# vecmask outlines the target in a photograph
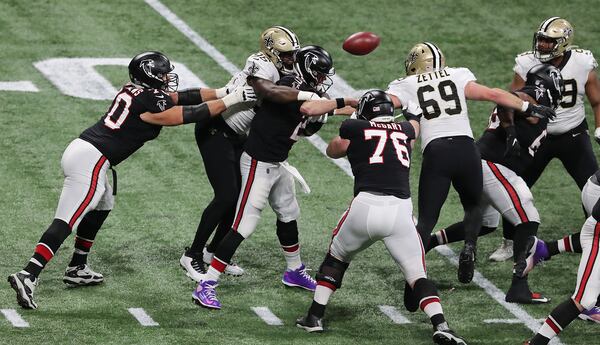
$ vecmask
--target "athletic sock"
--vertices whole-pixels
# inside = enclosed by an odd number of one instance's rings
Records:
[[[43,269],[56,253],[64,241],[71,234],[71,228],[65,221],[58,219],[54,219],[48,229],[44,232],[35,248],[33,255],[23,270],[33,275],[37,278]]]
[[[288,270],[295,270],[301,267],[302,263],[300,255],[300,249],[298,233],[298,228],[296,220],[293,220],[289,222],[283,222],[278,219],[276,223],[276,228],[277,236],[281,246],[282,247]]]
[[[548,344],[549,340],[555,337],[576,318],[580,314],[579,310],[571,298],[555,307],[542,326],[532,340],[530,344],[539,345],[544,345]]]

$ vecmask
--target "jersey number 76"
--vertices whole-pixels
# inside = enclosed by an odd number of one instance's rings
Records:
[[[372,129],[366,129],[364,132],[365,140],[370,140],[374,138],[378,138],[378,142],[374,152],[369,159],[369,164],[380,164],[384,162],[383,154],[385,147],[389,141],[386,139],[390,139],[395,149],[397,158],[405,168],[410,168],[410,161],[408,149],[406,146],[406,139],[408,138],[405,133],[395,131],[388,135],[388,130]]]

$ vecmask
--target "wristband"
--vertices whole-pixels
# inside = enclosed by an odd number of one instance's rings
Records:
[[[314,98],[319,98],[318,95],[312,92],[306,91],[299,91],[297,96],[297,100],[300,101],[306,101],[311,100]]]
[[[336,108],[341,108],[345,107],[345,102],[344,98],[337,98],[335,99],[336,101]]]
[[[416,121],[420,123],[421,115],[417,115],[407,112],[404,114],[403,114],[406,120],[408,121],[412,120]]]
[[[217,98],[222,98],[229,94],[228,93],[227,87],[221,87],[223,88],[215,89],[215,94]]]
[[[199,105],[191,105],[183,106],[183,124],[194,123],[202,122],[210,120],[211,115],[207,103],[203,103]]]
[[[526,112],[529,106],[529,102],[525,101],[523,101],[523,103],[521,107],[521,112]]]
[[[193,105],[202,103],[203,101],[200,91],[200,88],[195,88],[191,89],[188,89],[177,92],[178,96],[178,105]]]

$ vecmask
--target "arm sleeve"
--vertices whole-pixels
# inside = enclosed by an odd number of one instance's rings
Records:
[[[517,56],[515,59],[515,64],[513,68],[513,71],[517,74],[524,80],[526,80],[526,76],[528,71],[528,68],[524,62],[524,56]]]

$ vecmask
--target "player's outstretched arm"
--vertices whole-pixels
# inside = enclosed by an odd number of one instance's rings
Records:
[[[351,140],[343,139],[339,136],[337,136],[332,139],[327,148],[326,151],[327,156],[334,159],[341,158],[346,156],[347,150]]]
[[[228,91],[227,87],[217,89],[205,88],[194,88],[183,90],[177,92],[173,92],[169,94],[171,98],[176,105],[196,105],[205,102],[213,100],[220,99],[228,95]]]
[[[351,98],[337,98],[335,99],[323,99],[306,101],[301,105],[300,110],[301,113],[306,116],[320,116],[324,114],[328,113],[336,109],[341,109],[347,106],[356,107],[358,103],[357,99]]]
[[[594,137],[597,142],[600,143],[600,84],[595,70],[591,70],[589,74],[585,86],[585,92],[594,113],[595,125]]]
[[[278,103],[287,103],[295,101],[304,101],[321,98],[316,93],[305,91],[301,91],[291,87],[283,85],[278,85],[269,80],[253,77],[248,77],[247,83],[253,87],[257,95],[265,99]]]
[[[504,90],[497,88],[492,88],[479,84],[474,81],[469,81],[464,90],[466,99],[481,101],[490,101],[502,106],[525,112],[534,116],[542,118],[547,118],[551,119],[555,117],[555,111],[545,106],[535,104],[521,100],[520,98]]]
[[[218,115],[233,105],[241,102],[252,101],[256,100],[254,91],[250,86],[237,88],[231,93],[221,99],[209,101],[198,105],[194,105],[174,106],[162,112],[156,113],[152,113],[146,112],[140,115],[140,118],[147,123],[164,126],[175,126],[190,123],[207,122],[212,117]]]

